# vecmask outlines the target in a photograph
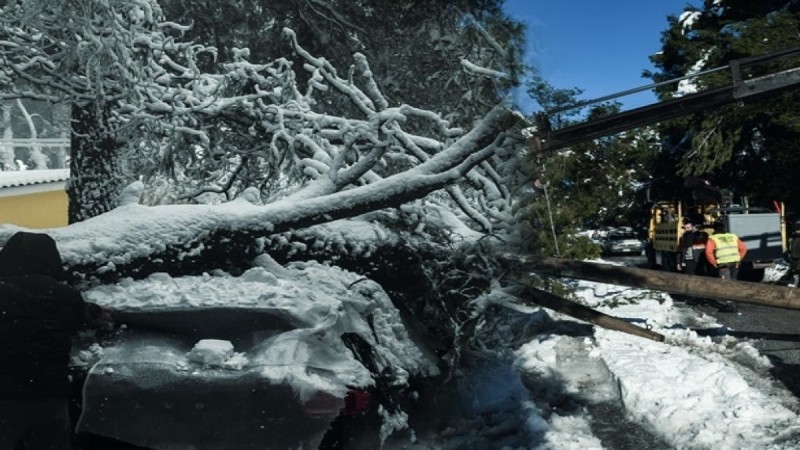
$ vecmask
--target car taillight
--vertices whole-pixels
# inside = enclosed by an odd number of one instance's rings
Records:
[[[342,399],[327,393],[322,392],[318,392],[308,400],[303,403],[303,409],[308,416],[315,418],[335,417],[340,415],[351,416],[362,414],[369,408],[371,400],[371,394],[365,390],[352,390],[348,391],[344,399],[344,406],[342,406]]]
[[[364,413],[368,408],[371,400],[371,396],[369,392],[364,390],[351,390],[346,394],[344,407],[341,411],[341,415],[345,415],[350,416]]]

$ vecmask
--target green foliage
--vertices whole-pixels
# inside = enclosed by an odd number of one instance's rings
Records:
[[[559,297],[575,301],[579,299],[575,294],[576,290],[575,287],[568,283],[564,283],[560,278],[547,276],[543,276],[536,274],[525,274],[524,278],[520,276],[515,278],[520,280],[524,279],[527,280],[527,284],[531,287],[548,292]]]
[[[555,88],[544,80],[539,73],[533,72],[530,79],[525,83],[526,87],[526,92],[544,111],[558,109],[567,107],[577,103],[577,98],[584,91],[576,87],[566,89],[560,88]],[[559,128],[572,122],[580,113],[581,109],[572,109],[561,113],[551,114],[548,118],[551,126],[555,128]]]
[[[691,175],[700,176],[718,186],[730,189],[741,196],[748,196],[751,204],[764,205],[774,199],[781,199],[791,207],[800,205],[800,186],[794,180],[800,159],[800,106],[800,90],[795,87],[751,98],[719,108],[713,108],[661,124],[659,130],[667,155],[663,156],[666,163],[657,166],[652,178],[657,181]],[[788,0],[775,0],[755,2],[744,0],[706,1],[702,8],[695,10],[691,20],[680,21],[678,17],[669,17],[668,27],[662,34],[662,51],[650,58],[659,72],[644,74],[656,81],[663,81],[703,70],[727,65],[730,61],[761,55],[800,45],[800,3]],[[800,66],[800,56],[794,56],[746,67],[741,71],[744,80]],[[698,91],[730,85],[732,81],[729,69],[692,79]],[[658,92],[662,99],[669,99],[681,94],[677,83],[661,87]],[[666,191],[672,189],[673,199],[678,195],[679,186],[660,183],[659,188]]]
[[[630,305],[635,305],[647,300],[654,300],[661,304],[663,304],[665,300],[665,296],[658,292],[652,291],[647,291],[632,297],[626,296],[624,293],[622,294],[615,295],[603,302],[603,306],[610,308],[615,308]]]
[[[527,158],[527,171],[547,189],[540,189],[526,207],[525,216],[532,228],[534,245],[542,254],[563,256],[573,258],[590,258],[599,256],[600,248],[587,239],[575,236],[580,229],[598,228],[602,226],[639,226],[646,218],[646,189],[657,153],[658,145],[649,129],[641,129],[576,145],[568,149],[548,154],[530,154]],[[577,103],[576,96],[582,93],[580,89],[556,89],[537,76],[528,85],[528,92],[544,110],[553,110]],[[614,103],[596,105],[589,111],[585,120],[593,120],[619,111],[621,105]],[[566,111],[549,117],[555,129],[575,123],[581,111]]]

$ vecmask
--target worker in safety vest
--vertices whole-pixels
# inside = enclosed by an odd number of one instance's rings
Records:
[[[739,264],[744,258],[747,252],[747,247],[737,235],[729,232],[725,232],[723,222],[715,222],[713,227],[714,233],[708,237],[705,253],[708,263],[713,267],[717,269],[719,278],[733,280],[737,279]],[[736,312],[736,304],[732,302],[727,302],[726,305],[728,310]]]
[[[711,266],[716,268],[719,272],[719,277],[723,279],[736,279],[740,262],[743,260],[747,252],[747,247],[735,233],[725,232],[723,222],[716,222],[714,225],[714,232],[709,238],[705,250],[707,260]]]

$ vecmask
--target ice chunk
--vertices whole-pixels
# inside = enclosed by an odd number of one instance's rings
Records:
[[[234,348],[232,343],[226,340],[210,339],[204,339],[197,342],[191,351],[187,353],[187,358],[191,361],[202,365],[205,367],[222,367],[234,354]]]

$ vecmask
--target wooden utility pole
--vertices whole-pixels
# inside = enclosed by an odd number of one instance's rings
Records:
[[[665,340],[665,336],[655,332],[635,325],[625,320],[614,317],[580,304],[555,295],[548,292],[530,287],[525,287],[516,297],[527,303],[533,303],[599,326],[608,329],[619,331],[660,342]]]
[[[783,286],[732,280],[723,280],[715,278],[654,270],[625,267],[581,261],[553,258],[527,256],[507,255],[502,258],[509,267],[521,271],[528,271],[544,274],[580,279],[624,286],[656,290],[695,297],[754,304],[787,309],[800,310],[800,290]]]

